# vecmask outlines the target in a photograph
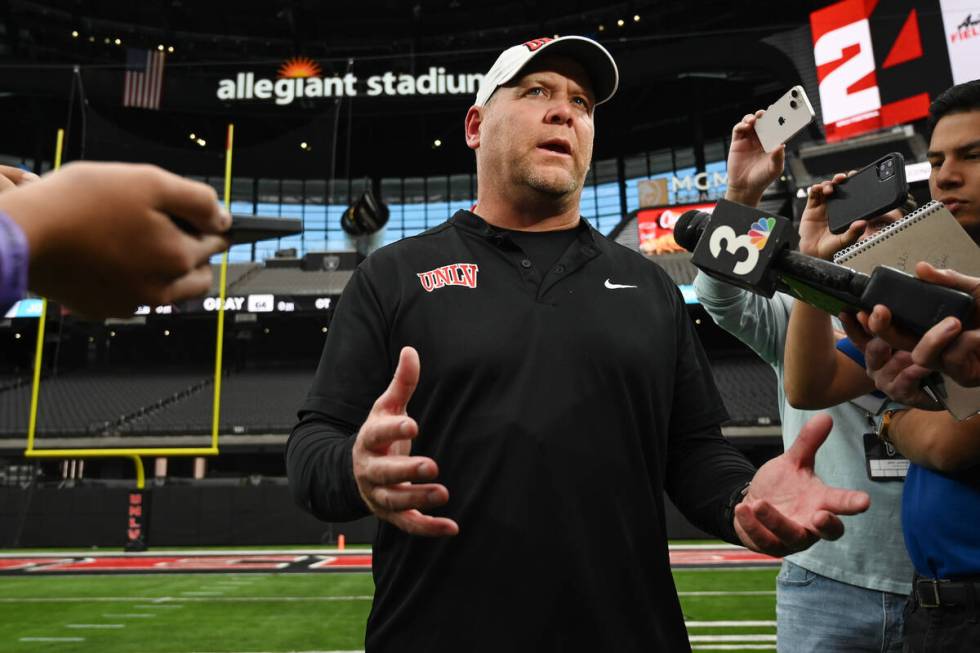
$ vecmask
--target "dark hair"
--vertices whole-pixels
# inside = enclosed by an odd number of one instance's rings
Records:
[[[932,102],[929,108],[928,129],[931,134],[939,120],[947,115],[972,111],[980,111],[980,79],[953,86],[942,93]]]

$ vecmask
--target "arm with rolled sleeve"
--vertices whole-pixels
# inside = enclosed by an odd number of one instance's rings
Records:
[[[694,288],[698,299],[716,324],[739,339],[771,366],[781,362],[790,312],[793,300],[787,296],[778,293],[770,299],[718,280],[699,271],[694,282]]]

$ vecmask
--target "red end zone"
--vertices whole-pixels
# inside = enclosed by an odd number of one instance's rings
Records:
[[[208,554],[160,555],[136,554],[23,556],[7,555],[0,557],[0,574],[7,575],[146,573],[243,573],[254,572],[297,573],[362,572],[371,571],[371,553],[334,552],[330,553],[263,554]],[[737,548],[701,549],[671,550],[670,557],[672,567],[774,566],[779,564],[779,559]]]

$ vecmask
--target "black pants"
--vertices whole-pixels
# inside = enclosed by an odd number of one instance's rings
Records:
[[[914,597],[910,597],[905,609],[904,624],[904,653],[975,653],[980,650],[980,605],[927,608],[918,605]]]

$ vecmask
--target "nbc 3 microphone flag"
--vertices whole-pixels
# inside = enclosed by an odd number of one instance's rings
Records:
[[[165,53],[161,51],[134,49],[127,49],[127,58],[123,94],[123,106],[158,110],[160,106],[165,58]]]

